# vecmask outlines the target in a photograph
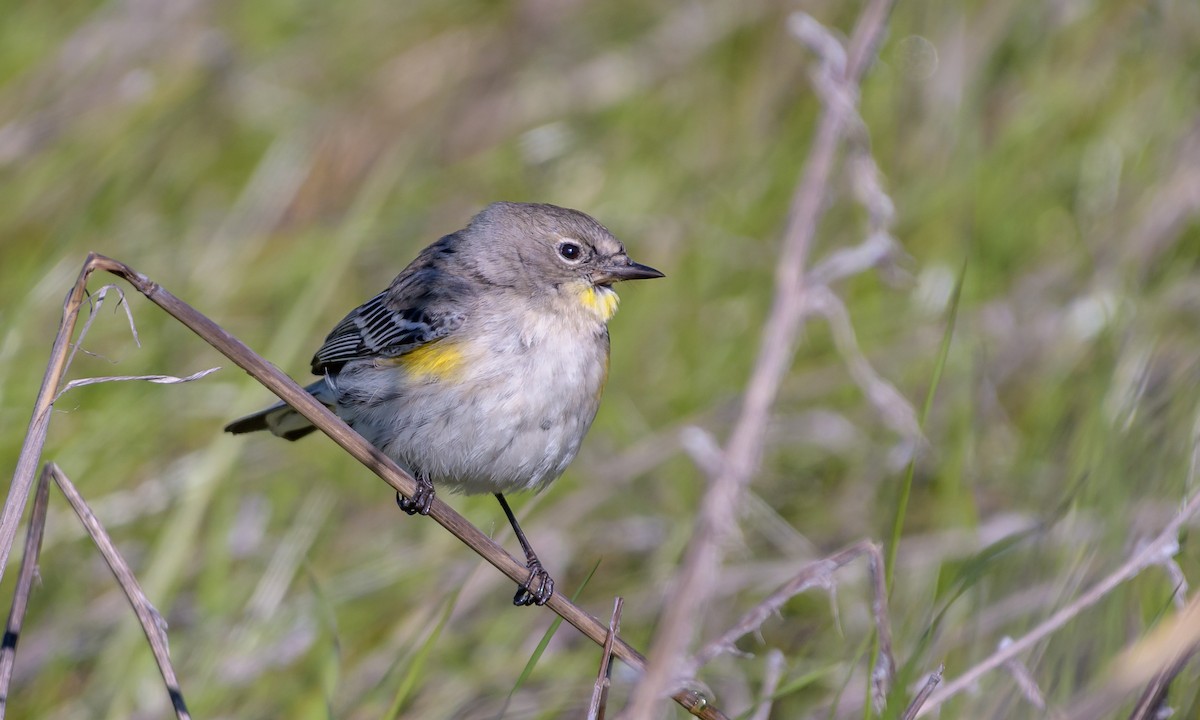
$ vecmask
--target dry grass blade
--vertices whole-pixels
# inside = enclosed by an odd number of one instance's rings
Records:
[[[48,463],[47,469],[101,553],[128,599],[146,636],[165,684],[176,716],[182,720],[190,718],[170,657],[164,620],[145,595],[132,571],[112,542],[103,526],[92,512],[69,478],[53,463]]]
[[[1178,659],[1171,667],[1155,676],[1146,686],[1129,716],[1130,720],[1155,720],[1169,715],[1165,706],[1168,692],[1173,681],[1195,654],[1197,648],[1193,647],[1190,651]]]
[[[410,497],[415,492],[415,480],[389,458],[360,436],[295,382],[218,325],[144,275],[118,261],[93,253],[88,258],[64,309],[63,327],[52,355],[43,394],[38,397],[38,408],[48,405],[63,371],[58,362],[66,360],[66,340],[73,328],[88,277],[97,269],[109,272],[127,281],[140,292],[227,357],[283,400],[394,489]],[[515,582],[523,582],[528,574],[527,568],[441,500],[435,499],[428,516]],[[607,626],[556,592],[545,605],[597,644],[603,645],[608,637]],[[680,690],[671,696],[694,716],[716,720],[727,716],[693,690]],[[618,636],[613,642],[613,654],[635,669],[645,669],[645,657]],[[38,427],[32,425],[26,443],[35,462],[44,441],[45,424]],[[16,504],[13,494],[21,491],[15,481],[7,503]],[[41,417],[35,408],[35,419]],[[0,517],[0,531],[4,527]]]
[[[879,546],[868,540],[862,540],[834,554],[805,566],[795,577],[742,616],[731,628],[700,650],[687,665],[689,677],[714,658],[726,652],[736,652],[735,642],[742,637],[757,630],[791,598],[814,587],[832,588],[834,572],[860,557],[867,556],[872,580],[872,610],[877,631],[880,638],[880,665],[884,668],[894,668],[890,628],[887,618],[887,594],[883,585],[882,556]]]
[[[867,543],[866,552],[868,559],[869,576],[872,583],[872,613],[877,635],[876,640],[877,650],[871,680],[874,701],[881,711],[884,706],[895,679],[896,665],[893,650],[893,643],[888,612],[888,592],[885,565],[881,549],[876,543]]]
[[[936,671],[929,675],[925,683],[901,716],[901,720],[913,720],[917,715],[924,704],[942,680],[945,666],[941,664]]]
[[[55,403],[64,394],[72,389],[97,384],[112,382],[143,381],[158,384],[177,384],[191,382],[202,378],[219,370],[219,367],[213,367],[187,376],[181,377],[165,375],[112,376],[84,378],[68,382],[54,398]]]
[[[77,323],[79,310],[86,297],[86,282],[95,267],[89,258],[64,302],[64,311],[30,421],[0,518],[0,580],[4,574],[23,510],[27,501],[45,442],[53,403],[69,363],[68,352],[71,346],[71,339]]]
[[[610,620],[608,636],[604,645],[600,664],[589,707],[588,720],[604,720],[606,708],[608,689],[610,685],[611,671],[612,645],[619,632],[620,618],[624,602],[623,598],[616,597],[612,615]]]
[[[1125,696],[1144,683],[1150,683],[1134,709],[1133,718],[1148,718],[1167,717],[1159,712],[1165,698],[1167,686],[1172,676],[1179,671],[1200,644],[1200,594],[1191,598],[1183,610],[1165,619],[1141,639],[1122,653],[1114,663],[1106,679],[1098,690],[1072,703],[1072,709],[1068,716],[1072,720],[1097,720],[1113,716],[1113,710],[1124,702]]]
[[[50,477],[49,468],[45,468],[41,474],[28,527],[24,552],[12,603],[0,652],[0,720],[5,718],[15,660],[16,650],[36,572],[46,521]]]
[[[109,291],[115,291],[119,297],[119,304],[125,311],[135,343],[140,343],[132,315],[122,291],[114,285],[105,285],[91,297],[87,293],[87,280],[94,268],[86,262],[75,283],[65,300],[62,319],[53,344],[46,372],[34,406],[34,410],[0,517],[0,579],[3,578],[22,512],[31,489],[34,473],[39,463],[49,424],[51,408],[60,395],[62,379],[79,349],[83,339],[98,313]],[[76,343],[71,343],[81,307],[86,301],[92,306]]]
[[[720,575],[721,543],[733,533],[740,495],[754,473],[762,452],[770,411],[793,356],[807,295],[806,262],[823,210],[842,135],[854,112],[852,103],[824,104],[808,157],[793,199],[778,261],[773,302],[764,327],[757,360],[720,465],[706,495],[681,570],[673,584],[666,611],[653,641],[648,672],[636,690],[629,715],[636,720],[657,718],[659,699],[670,691],[697,625],[697,614],[704,605]],[[842,97],[857,100],[857,83],[872,60],[894,0],[873,0],[866,6],[853,31],[848,53],[835,52],[820,59],[842,91]]]
[[[1047,706],[1044,696],[1032,673],[1026,665],[1017,658],[1013,658],[1005,664],[1023,697],[1033,706],[1040,711],[1045,711]],[[1001,649],[1012,642],[1011,638],[1005,637],[1000,644]]]
[[[872,366],[860,349],[848,311],[840,299],[826,287],[815,287],[810,292],[808,308],[824,317],[830,326],[835,345],[847,366],[849,374],[878,412],[881,420],[917,448],[923,441],[922,431],[915,409],[893,385],[885,380]]]
[[[115,292],[118,297],[118,306],[124,310],[129,324],[132,337],[136,345],[140,348],[140,339],[134,320],[123,291],[118,286],[109,284],[102,287],[95,292],[87,295],[87,300],[90,307],[89,313],[72,347],[70,355],[67,360],[67,368],[71,365],[75,357],[81,350],[86,354],[93,354],[82,348],[83,342],[100,311],[109,292]]]
[[[1175,678],[1195,655],[1200,647],[1194,645],[1169,667],[1151,679],[1143,691],[1130,715],[1130,720],[1153,720],[1163,716],[1167,695],[1171,684]],[[1173,597],[1177,610],[1183,611],[1188,607],[1186,597],[1189,585],[1178,563],[1172,558],[1166,558],[1161,563],[1172,581],[1176,589]]]
[[[1085,610],[1097,603],[1111,592],[1149,567],[1161,564],[1163,557],[1174,554],[1178,549],[1178,533],[1183,523],[1200,511],[1200,493],[1195,493],[1184,505],[1179,512],[1154,539],[1135,552],[1128,560],[1073,601],[1053,614],[1026,634],[989,656],[933,694],[917,716],[922,716],[936,708],[954,695],[974,685],[983,675],[1003,665],[1061,628]],[[1129,672],[1122,679],[1135,685],[1148,681],[1152,675],[1168,665],[1178,657],[1177,653],[1154,666],[1144,665],[1139,673]],[[1106,692],[1115,692],[1117,688],[1110,686]]]
[[[748,720],[769,720],[773,703],[773,698],[783,674],[785,663],[785,657],[782,652],[777,649],[772,649],[767,655],[765,672],[758,705]]]

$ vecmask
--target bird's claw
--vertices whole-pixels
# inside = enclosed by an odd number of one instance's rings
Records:
[[[414,497],[408,498],[397,491],[396,498],[397,504],[402,511],[409,515],[428,515],[435,495],[433,484],[419,482]]]
[[[513,604],[517,606],[524,606],[533,605],[544,606],[554,592],[554,581],[538,560],[533,560],[527,566],[530,571],[530,577],[520,585],[513,599]]]

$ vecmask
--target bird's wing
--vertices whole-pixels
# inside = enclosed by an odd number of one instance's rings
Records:
[[[350,360],[369,358],[395,358],[450,335],[463,324],[474,295],[472,286],[461,278],[444,270],[429,253],[433,246],[395,279],[390,287],[348,314],[330,333],[312,359],[312,371],[318,375],[330,370],[335,371]]]

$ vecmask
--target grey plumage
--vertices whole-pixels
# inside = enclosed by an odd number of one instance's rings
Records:
[[[495,203],[473,218],[466,228],[446,236],[424,249],[388,288],[351,312],[332,330],[312,360],[312,371],[324,377],[307,388],[357,431],[411,472],[427,476],[436,486],[471,493],[540,489],[559,476],[573,459],[595,415],[606,376],[609,341],[606,323],[617,302],[610,284],[620,280],[662,276],[658,272],[629,260],[621,243],[600,223],[580,212],[550,205]],[[236,433],[266,429],[289,440],[312,432],[304,419],[282,403],[231,423],[226,430]]]

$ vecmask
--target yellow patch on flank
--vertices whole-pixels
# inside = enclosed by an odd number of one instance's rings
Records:
[[[609,287],[603,286],[588,286],[583,289],[580,297],[585,307],[592,311],[601,321],[607,322],[615,313],[620,302],[616,292]]]
[[[460,377],[463,363],[463,354],[460,348],[454,344],[443,342],[432,342],[387,362],[402,368],[412,376],[441,381],[452,381]]]

